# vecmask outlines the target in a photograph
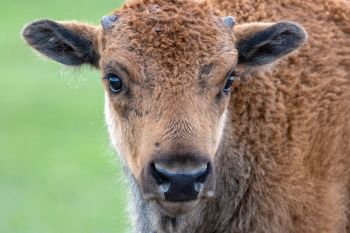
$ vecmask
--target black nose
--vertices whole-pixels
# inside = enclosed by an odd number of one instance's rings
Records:
[[[154,177],[161,191],[164,195],[166,201],[177,202],[182,202],[194,200],[197,198],[199,193],[203,188],[203,184],[211,170],[211,167],[209,163],[203,164],[194,169],[184,171],[180,172],[175,172],[166,167],[156,163],[152,163],[150,167],[152,176]]]

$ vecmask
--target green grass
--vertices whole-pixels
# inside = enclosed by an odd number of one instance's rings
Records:
[[[0,26],[1,30],[0,43],[0,233],[99,233],[126,232],[128,228],[126,204],[126,187],[123,183],[123,176],[117,162],[113,161],[114,154],[109,147],[107,133],[104,126],[103,111],[103,92],[98,71],[84,69],[76,71],[68,71],[60,65],[37,56],[21,41],[20,32],[24,24],[32,20],[42,18],[63,19],[73,19],[97,23],[101,17],[120,5],[122,1],[101,1],[65,0],[55,1],[35,0],[31,1],[21,0],[2,0],[0,10]]]

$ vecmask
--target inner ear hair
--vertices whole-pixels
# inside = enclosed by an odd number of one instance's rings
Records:
[[[247,66],[258,66],[267,65],[272,63],[300,47],[306,40],[307,35],[302,26],[294,22],[284,21],[276,23],[254,23],[238,25],[235,29],[236,45],[239,54],[238,63]]]
[[[98,31],[98,28],[84,23],[80,23],[72,21],[68,21],[58,22],[45,19],[41,20],[35,21],[26,25],[22,32],[24,40],[32,47],[44,55],[58,62],[66,65],[75,66],[85,64],[89,64],[98,67],[99,56],[96,47],[96,39]]]

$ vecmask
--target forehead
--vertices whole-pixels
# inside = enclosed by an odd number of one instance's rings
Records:
[[[121,9],[113,12],[119,17],[112,28],[104,33],[105,51],[106,60],[121,57],[125,60],[130,60],[142,62],[142,64],[149,65],[156,63],[160,67],[165,68],[171,72],[175,69],[194,69],[211,62],[215,57],[219,57],[226,52],[234,50],[233,39],[230,32],[223,25],[222,19],[212,8],[207,2],[200,2],[176,0],[175,1],[167,0],[132,1]]]

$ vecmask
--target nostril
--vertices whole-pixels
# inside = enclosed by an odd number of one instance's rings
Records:
[[[194,186],[196,191],[199,192],[201,191],[203,187],[203,183],[204,183],[207,177],[211,170],[211,167],[209,163],[208,163],[205,169],[203,169],[199,172],[195,174],[194,179]]]
[[[153,163],[151,163],[150,166],[150,170],[152,175],[155,179],[158,185],[160,185],[164,183],[169,183],[169,180],[164,172],[162,172],[162,170],[156,168],[156,165]]]

